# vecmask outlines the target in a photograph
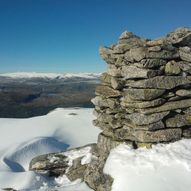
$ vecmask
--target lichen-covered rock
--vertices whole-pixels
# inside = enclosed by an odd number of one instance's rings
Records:
[[[162,59],[167,60],[176,59],[180,57],[178,50],[174,51],[164,50],[159,51],[161,52],[151,52],[151,51],[146,54],[146,58],[151,59],[151,58],[154,59]]]
[[[105,88],[100,89],[98,95],[98,101],[101,96],[105,96],[100,103],[94,101],[96,108],[96,114],[97,118],[94,122],[94,125],[100,127],[103,131],[103,135],[112,140],[123,141],[128,140],[143,144],[151,141],[153,144],[159,142],[167,142],[177,140],[182,137],[183,128],[189,125],[186,116],[190,115],[191,107],[190,93],[191,89],[191,61],[190,57],[191,47],[191,30],[186,28],[180,28],[164,37],[156,40],[147,40],[139,37],[130,32],[124,32],[120,38],[119,43],[107,49],[102,49],[101,54],[105,53],[102,59],[108,58],[115,61],[109,63],[108,74],[104,74],[103,84],[108,84],[112,89],[111,93]],[[119,91],[115,92],[116,88]],[[184,118],[182,113],[185,113]]]
[[[109,48],[102,48],[100,51],[101,56],[108,64],[108,71],[101,76],[102,86],[97,88],[96,93],[98,96],[92,101],[95,105],[95,116],[94,125],[100,128],[103,132],[99,135],[98,142],[98,149],[100,157],[106,158],[111,148],[123,142],[127,142],[137,147],[144,147],[151,148],[152,144],[156,144],[160,142],[166,143],[178,140],[182,138],[191,138],[191,118],[191,51],[191,29],[185,28],[180,28],[175,31],[170,33],[165,37],[154,40],[148,40],[139,37],[130,32],[125,32],[121,35],[118,43]],[[97,183],[90,186],[95,189],[107,190],[98,183],[100,171],[94,169],[96,174],[91,182]]]
[[[169,129],[153,131],[133,131],[133,135],[135,136],[137,141],[147,143],[153,143],[166,142],[175,141],[180,139],[182,134],[182,130],[180,128],[176,128],[174,129]]]
[[[183,129],[183,137],[186,138],[191,138],[191,127],[189,128],[187,128]]]
[[[177,110],[178,109],[191,107],[191,99],[182,99],[184,100],[173,101],[167,102],[160,106],[153,108],[144,109],[140,109],[140,112],[145,114],[149,114],[162,112],[167,111]]]
[[[166,101],[165,99],[159,98],[154,100],[148,101],[134,101],[130,100],[126,97],[123,97],[125,98],[121,101],[121,105],[125,108],[127,107],[128,108],[134,108],[138,109],[149,108],[159,106],[165,103]]]
[[[126,124],[128,123],[124,123],[124,125],[127,125],[132,128],[136,130],[139,130],[152,131],[163,129],[165,128],[165,125],[164,124],[161,120],[150,124],[142,125],[138,125],[130,123]]]
[[[88,164],[97,157],[97,145],[95,144],[92,144],[81,147],[69,150],[64,152],[54,153],[47,154],[35,157],[30,163],[29,170],[36,171],[36,172],[41,174],[45,174],[49,176],[56,176],[65,175],[72,181],[79,179],[83,180],[84,174],[85,169],[86,169]]]
[[[121,73],[122,77],[124,77],[126,79],[141,78],[150,78],[158,75],[159,73],[160,75],[160,71],[156,70],[147,69],[139,68],[135,66],[131,66],[133,65],[129,66],[122,66]]]
[[[191,76],[158,76],[148,79],[136,81],[128,81],[126,82],[126,86],[137,88],[149,88],[164,89],[168,89],[166,90],[172,89],[179,86],[187,85],[191,85]]]
[[[111,98],[108,99],[101,96],[98,96],[96,97],[91,100],[93,104],[100,107],[101,108],[109,108],[114,109],[119,105],[119,101],[115,99]]]
[[[176,75],[181,73],[181,70],[179,64],[173,60],[171,61],[170,61],[166,64],[165,69],[165,73],[168,74],[173,74],[171,75],[175,74]]]
[[[101,133],[100,133],[98,137],[97,145],[98,149],[98,151],[99,155],[104,156],[106,159],[109,154],[110,150],[116,147],[120,144],[124,143],[126,141],[122,142],[124,141],[114,140],[110,139],[110,137],[108,137],[105,135]],[[130,145],[132,146],[132,144],[130,141],[129,144]]]
[[[115,90],[107,86],[100,85],[96,87],[96,91],[94,92],[98,95],[101,95],[107,98],[114,97],[120,97],[121,96],[121,92],[117,90]]]
[[[143,59],[139,62],[134,64],[138,67],[151,69],[160,68],[162,66],[166,66],[164,65],[168,62],[166,60],[160,59]]]
[[[178,114],[174,116],[170,118],[169,118],[165,121],[166,127],[178,127],[191,126],[191,114],[187,114],[181,115],[182,114]]]
[[[187,47],[181,47],[179,50],[180,58],[184,61],[191,62],[191,48],[186,46]]]
[[[167,39],[169,42],[177,46],[183,46],[187,45],[191,46],[191,30],[188,28],[180,28],[176,29],[173,33],[172,31],[169,35],[168,33]]]
[[[113,178],[108,175],[104,174],[103,171],[104,166],[106,159],[104,158],[98,158],[98,160],[94,160],[93,162],[89,164],[85,171],[84,176],[84,180],[88,185],[91,188],[96,191],[111,191],[112,184],[113,182]]]
[[[162,119],[169,114],[168,110],[167,112],[154,113],[148,114],[144,115],[146,114],[136,113],[128,114],[125,116],[127,120],[128,120],[132,123],[138,125],[144,125],[154,123],[161,120]]]

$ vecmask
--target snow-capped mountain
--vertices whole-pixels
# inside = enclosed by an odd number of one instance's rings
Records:
[[[100,75],[100,73],[62,73],[64,74],[60,73],[46,73],[30,72],[13,72],[15,73],[10,73],[0,74],[0,77],[18,78],[46,78],[50,79],[61,78],[59,79],[63,78],[65,79],[72,78],[80,78],[93,79],[97,79]]]

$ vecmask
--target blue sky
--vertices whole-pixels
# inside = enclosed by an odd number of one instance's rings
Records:
[[[126,30],[131,31],[143,37],[152,38],[162,36],[178,27],[183,26],[191,27],[191,0],[161,0],[157,1],[151,0],[144,0],[140,1],[130,0],[0,0],[0,73],[8,72],[25,71],[50,72],[100,72],[106,70],[106,65],[100,58],[98,50],[100,46],[108,46],[116,42],[120,34]]]

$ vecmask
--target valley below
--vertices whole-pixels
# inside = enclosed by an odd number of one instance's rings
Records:
[[[56,108],[61,107],[82,107],[89,108],[93,107],[93,106],[90,100],[95,96],[95,88],[99,83],[99,79],[98,75],[87,77],[81,76],[59,77],[61,76],[50,77],[43,77],[39,76],[31,77],[21,77],[0,76],[0,118],[24,118],[37,116],[46,114],[50,111]]]

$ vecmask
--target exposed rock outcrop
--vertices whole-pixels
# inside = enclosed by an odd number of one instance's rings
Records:
[[[66,152],[52,153],[34,157],[30,163],[29,170],[32,170],[38,172],[38,173],[56,177],[62,175],[66,175],[69,180],[72,181],[79,179],[83,180],[84,174],[85,169],[86,169],[88,164],[94,160],[97,160],[97,145],[96,144],[92,144],[81,147],[65,151]]]

